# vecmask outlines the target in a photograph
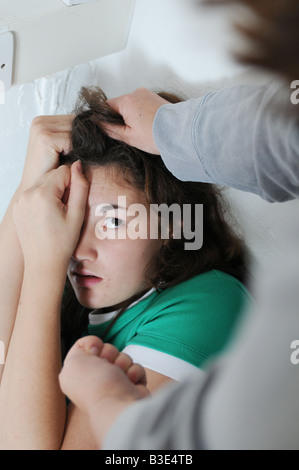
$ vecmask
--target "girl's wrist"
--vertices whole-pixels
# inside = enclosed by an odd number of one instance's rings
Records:
[[[26,305],[30,305],[29,311],[30,309],[30,316],[34,315],[34,310],[39,311],[42,306],[47,305],[47,310],[44,309],[44,316],[46,311],[52,312],[55,311],[60,311],[60,305],[62,300],[66,279],[66,272],[54,270],[42,270],[31,266],[24,269],[24,273],[21,300],[24,308],[26,311]]]
[[[97,442],[100,448],[102,448],[105,439],[110,429],[115,422],[118,418],[127,408],[135,403],[136,399],[132,397],[128,397],[128,399],[124,399],[112,397],[108,397],[103,399],[100,403],[93,404],[88,410],[88,414],[91,425]],[[99,422],[101,423],[99,427]]]
[[[28,260],[25,257],[24,264],[24,273],[29,276],[37,278],[42,277],[42,278],[47,277],[48,281],[54,282],[58,282],[66,278],[69,261],[61,259],[57,259],[57,257],[54,257],[48,262],[44,260],[41,261],[32,259]]]

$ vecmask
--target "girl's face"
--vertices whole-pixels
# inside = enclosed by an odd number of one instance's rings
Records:
[[[149,209],[138,214],[138,231],[144,232],[148,237],[131,238],[128,228],[132,219],[136,220],[137,214],[127,209],[130,205],[138,203],[148,208],[143,192],[125,183],[121,186],[112,180],[113,171],[109,172],[105,167],[95,167],[85,172],[86,177],[90,184],[90,190],[86,208],[85,218],[78,243],[69,266],[68,273],[69,278],[78,300],[83,306],[93,309],[114,306],[126,300],[143,290],[145,286],[145,272],[148,263],[158,251],[161,245],[161,240],[150,239],[149,232]],[[126,204],[121,204],[117,208],[119,201]]]

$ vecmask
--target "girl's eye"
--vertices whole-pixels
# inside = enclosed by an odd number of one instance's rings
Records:
[[[108,229],[114,229],[118,228],[124,224],[124,222],[122,219],[111,217],[105,219],[105,223],[104,226]]]

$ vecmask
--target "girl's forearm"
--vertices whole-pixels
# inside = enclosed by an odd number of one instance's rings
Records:
[[[0,449],[59,449],[63,435],[65,423],[65,398],[61,392],[58,381],[58,375],[61,368],[60,339],[60,307],[65,279],[65,270],[47,270],[29,269],[25,268],[23,284],[19,306],[5,366],[0,392]]]
[[[22,189],[18,189],[13,197],[0,226],[0,257],[1,261],[0,270],[0,337],[6,353],[8,350],[9,344],[14,324],[20,296],[23,278],[24,268],[23,254],[20,246],[13,219],[13,206],[19,195]],[[4,365],[0,363],[0,383],[2,376]]]
[[[93,433],[93,437],[98,449],[102,449],[106,435],[119,416],[131,405],[132,405],[137,401],[133,394],[131,398],[127,397],[126,399],[123,399],[115,397],[109,397],[103,400],[94,407],[88,415],[90,423],[91,428]]]

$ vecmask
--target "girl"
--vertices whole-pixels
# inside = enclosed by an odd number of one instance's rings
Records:
[[[179,181],[168,171],[159,157],[149,155],[108,137],[104,126],[111,123],[123,124],[122,118],[108,106],[105,95],[98,89],[82,89],[75,117],[48,118],[36,120],[32,129],[22,183],[16,196],[18,200],[14,207],[15,233],[24,261],[24,270],[18,269],[18,283],[14,286],[18,297],[22,278],[22,288],[18,308],[10,303],[10,321],[11,338],[0,390],[1,448],[80,449],[94,449],[95,445],[85,416],[71,404],[66,408],[65,400],[59,389],[58,376],[63,355],[79,337],[87,333],[98,336],[125,352],[145,367],[149,391],[153,391],[169,380],[182,380],[186,373],[203,373],[206,362],[226,346],[236,322],[250,297],[243,284],[245,266],[243,244],[230,228],[225,217],[223,202],[217,189],[209,185]],[[150,229],[153,210],[163,204],[168,208],[176,203],[181,210],[181,217],[170,216],[166,235],[163,228],[163,216],[156,217],[158,237],[152,237]],[[198,231],[197,204],[203,204],[204,241],[200,250],[186,250],[186,233]],[[191,226],[187,232],[184,210],[188,204]],[[132,223],[142,236],[132,236]],[[42,146],[45,158],[42,164],[39,158]],[[136,203],[140,209],[136,226]],[[170,101],[176,101],[172,96],[162,95]]]

